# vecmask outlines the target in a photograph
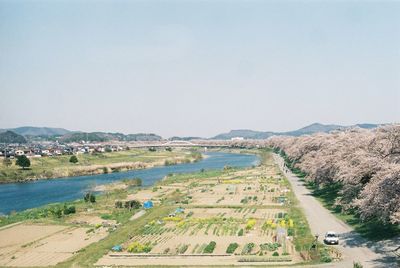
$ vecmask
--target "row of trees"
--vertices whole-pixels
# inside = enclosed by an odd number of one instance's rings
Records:
[[[272,137],[266,141],[266,145],[282,150],[293,164],[307,174],[306,179],[315,183],[320,186],[335,183],[341,187],[335,203],[345,210],[352,210],[359,214],[362,219],[377,219],[383,222],[400,223],[400,125],[391,125],[372,130],[356,129],[334,132],[327,134],[319,134],[297,137]]]

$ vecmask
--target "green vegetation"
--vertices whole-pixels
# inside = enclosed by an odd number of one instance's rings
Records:
[[[16,133],[12,131],[6,131],[1,133],[0,134],[0,143],[7,143],[5,144],[13,143],[17,143],[22,144],[27,142],[27,141],[23,136]]]
[[[12,163],[11,159],[7,158],[4,158],[3,161],[3,166],[5,166],[7,168],[11,166],[12,164]]]
[[[20,166],[23,170],[24,170],[29,167],[30,167],[31,163],[29,159],[24,155],[20,155],[22,156],[18,156],[16,161],[16,165]]]
[[[238,236],[243,236],[243,232],[244,233],[243,229],[240,229],[238,233]]]
[[[140,227],[145,225],[149,222],[154,221],[162,217],[167,216],[172,207],[166,206],[156,207],[149,211],[143,216],[134,221],[129,221],[129,217],[133,214],[132,213],[128,213],[124,216],[122,222],[121,220],[122,225],[113,232],[110,233],[107,237],[96,243],[90,245],[68,260],[64,262],[57,265],[57,267],[63,268],[76,267],[92,267],[95,262],[101,257],[105,254],[115,245],[119,245],[124,243],[128,237],[132,237],[140,233],[141,229]]]
[[[323,204],[323,206],[330,210],[334,215],[354,228],[354,230],[369,240],[378,241],[391,238],[400,235],[400,225],[389,224],[385,224],[380,221],[374,219],[367,221],[362,221],[360,217],[354,211],[350,210],[346,212],[342,210],[341,206],[337,205],[335,201],[338,196],[338,192],[342,189],[342,185],[338,183],[331,183],[333,184],[318,187],[315,183],[309,182],[304,182],[307,188],[311,190],[313,196]]]
[[[343,188],[340,183],[333,183],[322,186],[319,186],[312,182],[306,181],[304,179],[306,174],[299,169],[294,167],[295,163],[290,161],[284,152],[277,151],[284,159],[286,164],[295,175],[302,179],[308,189],[310,189],[313,196],[322,203],[322,205],[331,211],[334,215],[354,228],[354,230],[364,237],[370,240],[377,241],[394,237],[400,235],[400,225],[384,224],[377,220],[362,221],[360,217],[355,212],[351,210],[344,212],[340,206],[335,203],[336,199],[339,195],[339,191]]]
[[[213,252],[216,246],[216,242],[214,241],[212,241],[204,248],[203,253],[208,254],[214,253]]]
[[[363,265],[359,262],[353,262],[353,268],[363,268]]]
[[[136,241],[136,242],[131,243],[127,248],[127,251],[131,253],[147,253],[151,251],[152,247],[150,243],[141,244],[141,243]]]
[[[86,154],[79,154],[78,162],[71,166],[70,160],[71,156],[67,155],[63,155],[54,157],[44,157],[27,159],[31,161],[30,169],[22,170],[16,165],[9,165],[9,162],[0,161],[0,183],[9,183],[34,178],[38,179],[47,178],[53,178],[75,176],[90,174],[100,174],[112,172],[125,171],[132,169],[144,168],[149,164],[163,165],[166,158],[177,162],[190,161],[194,161],[190,154],[185,154],[185,150],[161,151],[150,152],[146,149],[132,149],[126,151]]]
[[[246,255],[251,253],[255,246],[255,244],[251,242],[251,243],[246,244],[243,248],[241,253],[242,255]]]
[[[53,204],[38,208],[31,209],[16,213],[12,213],[8,216],[0,216],[0,227],[10,224],[22,221],[30,220],[34,221],[39,220],[62,221],[63,217],[71,214],[75,214],[77,210],[76,208],[77,202],[72,203],[58,204]]]
[[[189,246],[188,244],[185,244],[180,247],[179,248],[177,251],[179,254],[184,254],[187,250]]]
[[[281,245],[280,244],[275,242],[276,243],[268,243],[260,244],[260,248],[261,250],[274,251],[278,249]]]
[[[226,253],[231,254],[233,254],[238,247],[239,246],[238,243],[230,243],[228,247],[227,248]]]
[[[84,196],[84,201],[87,202],[95,203],[96,201],[96,197],[93,193],[89,192],[87,192]]]
[[[72,155],[69,160],[69,162],[75,164],[79,162],[79,161],[76,155]]]

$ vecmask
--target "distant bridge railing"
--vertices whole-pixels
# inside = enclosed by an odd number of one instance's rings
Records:
[[[136,148],[155,147],[229,147],[232,145],[228,144],[204,143],[205,142],[200,143],[189,141],[165,141],[167,142],[143,143],[138,143],[130,144],[130,147]]]

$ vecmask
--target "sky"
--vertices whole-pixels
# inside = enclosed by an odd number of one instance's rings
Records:
[[[0,128],[32,126],[62,127],[72,130],[132,133],[149,132],[168,137],[176,135],[209,137],[233,129],[244,129],[280,131],[293,130],[315,122],[348,125],[359,123],[391,123],[400,121],[400,1],[193,1],[0,1]]]

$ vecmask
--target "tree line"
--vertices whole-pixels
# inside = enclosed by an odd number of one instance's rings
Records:
[[[371,130],[357,129],[327,133],[322,133],[297,137],[277,136],[266,140],[266,145],[282,151],[291,163],[306,174],[306,180],[313,182],[318,186],[325,186],[331,184],[338,184],[340,188],[335,204],[345,210],[351,210],[355,212],[364,220],[376,219],[382,222],[396,224],[400,223],[400,125],[391,125]]]

